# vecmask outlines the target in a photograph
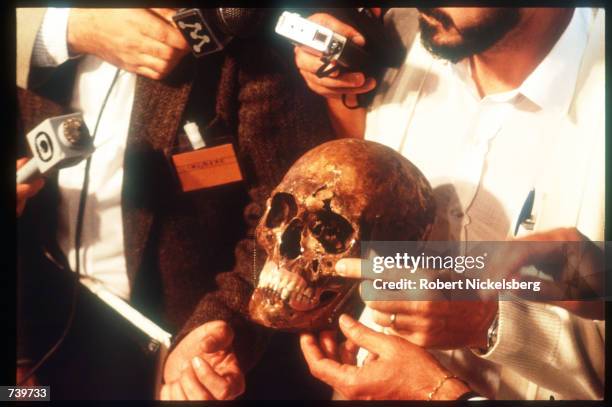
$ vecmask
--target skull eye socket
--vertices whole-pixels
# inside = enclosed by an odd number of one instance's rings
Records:
[[[321,244],[327,253],[338,254],[343,252],[348,249],[354,234],[354,229],[346,219],[339,215],[328,210],[324,210],[309,214],[308,227],[312,234]]]
[[[268,228],[276,228],[294,217],[297,212],[297,205],[294,198],[291,194],[281,192],[276,194],[272,197],[271,206],[265,223]]]
[[[301,236],[303,228],[302,221],[298,219],[294,219],[288,226],[285,230],[283,234],[281,239],[280,250],[281,255],[286,258],[290,259],[294,259],[298,257],[301,253]]]

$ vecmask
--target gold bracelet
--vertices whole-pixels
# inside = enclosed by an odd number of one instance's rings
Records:
[[[442,378],[435,388],[430,392],[428,393],[428,397],[427,401],[433,401],[433,396],[437,393],[447,380],[452,379],[458,379],[458,377],[454,375],[447,375],[443,378]]]

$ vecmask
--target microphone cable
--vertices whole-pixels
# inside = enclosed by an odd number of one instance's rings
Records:
[[[55,343],[36,364],[16,385],[22,385],[38,371],[61,346],[68,334],[73,324],[76,313],[80,280],[80,253],[84,213],[85,209],[89,184],[89,173],[93,154],[87,158],[85,166],[82,188],[80,193],[78,209],[76,221],[75,240],[75,249],[76,257],[75,262],[73,295],[70,313],[64,329],[60,337]],[[111,93],[117,81],[121,69],[117,68],[106,94],[97,117],[92,136],[92,143],[94,142],[101,119]]]

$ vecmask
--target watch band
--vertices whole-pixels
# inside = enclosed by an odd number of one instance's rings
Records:
[[[499,323],[499,310],[498,310],[493,321],[492,322],[487,332],[487,347],[486,351],[489,351],[494,344],[496,343],[498,331]]]
[[[462,401],[466,401],[474,399],[482,400],[484,399],[481,395],[474,391],[471,390],[461,395],[457,400]]]
[[[483,355],[489,352],[489,350],[493,347],[497,340],[499,323],[499,309],[487,331],[487,342],[485,348],[471,348],[478,354]]]

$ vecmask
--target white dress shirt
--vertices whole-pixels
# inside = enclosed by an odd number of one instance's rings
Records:
[[[423,47],[418,36],[410,49],[405,62],[398,71],[388,73],[385,79],[390,87],[377,95],[366,118],[366,139],[384,144],[399,151],[419,168],[431,183],[438,206],[437,217],[431,240],[503,240],[512,236],[517,219],[529,191],[535,187],[535,204],[532,213],[537,214],[542,200],[546,173],[550,166],[555,145],[562,136],[557,130],[568,120],[568,110],[572,102],[593,16],[591,9],[576,9],[569,25],[546,57],[519,87],[511,91],[480,97],[472,80],[468,60],[455,64],[431,56]],[[486,357],[478,356],[468,349],[437,353],[438,358],[456,374],[468,380],[474,389],[490,398],[533,398],[563,397],[558,393],[544,389],[518,375],[502,370],[504,362],[522,364],[530,371],[538,370],[538,366],[531,366],[530,355],[517,353],[503,360],[494,353],[508,352],[509,347],[527,346],[512,334],[510,327],[519,325],[521,317],[527,324],[540,321],[541,341],[533,341],[534,352],[554,353],[554,340],[559,340],[560,320],[569,318],[568,313],[560,308],[541,304],[534,307],[512,301],[500,301],[500,330],[497,343]],[[597,397],[589,390],[582,390],[577,378],[573,388],[567,387],[567,395],[586,398]],[[366,307],[360,321],[378,330],[383,329],[372,321],[370,309]],[[596,233],[585,232],[592,240],[602,240],[604,224],[598,224]]]
[[[89,179],[89,186],[83,222],[80,256],[80,273],[99,281],[109,290],[123,299],[129,299],[130,289],[125,260],[121,203],[121,194],[123,178],[123,161],[135,89],[136,74],[121,71],[109,97],[97,129],[95,141],[96,150],[92,157]],[[86,125],[92,134],[104,100],[116,71],[116,67],[92,55],[83,55],[78,64],[75,85],[71,102],[71,108],[83,112]],[[76,264],[75,236],[76,222],[80,193],[83,183],[85,160],[76,166],[60,170],[58,178],[61,200],[59,211],[60,221],[58,241],[73,270]],[[69,8],[48,8],[35,43],[32,63],[36,66],[58,66],[69,58],[66,39]]]

